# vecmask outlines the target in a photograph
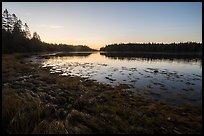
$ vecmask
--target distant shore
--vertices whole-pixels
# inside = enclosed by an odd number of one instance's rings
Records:
[[[129,51],[100,51],[98,52],[105,53],[121,53],[136,54],[156,54],[167,55],[165,54],[170,55],[175,55],[173,54],[180,55],[202,55],[202,52],[153,52],[155,51],[149,52],[145,52],[137,51],[139,52]]]

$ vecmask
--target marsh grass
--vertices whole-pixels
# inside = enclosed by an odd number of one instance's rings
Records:
[[[95,82],[77,77],[63,77],[56,74],[50,74],[46,69],[41,69],[36,65],[20,63],[20,59],[19,54],[14,55],[3,55],[2,68],[3,80],[3,84],[12,84],[20,79],[18,78],[27,75],[36,75],[32,79],[27,79],[22,83],[29,84],[27,89],[23,89],[25,86],[15,89],[8,85],[4,85],[2,91],[2,120],[3,126],[7,133],[14,133],[61,134],[78,134],[101,133],[125,133],[148,134],[156,134],[154,133],[165,134],[179,133],[188,134],[199,134],[202,130],[202,110],[191,106],[173,107],[144,97],[140,95],[131,95],[131,93],[126,90],[128,86],[121,85],[114,88],[108,85]],[[34,84],[34,89],[29,87],[31,83]]]

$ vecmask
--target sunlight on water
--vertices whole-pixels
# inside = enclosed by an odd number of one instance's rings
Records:
[[[58,73],[62,76],[72,75],[77,76],[83,77],[95,80],[99,82],[106,83],[113,85],[126,84],[129,86],[131,91],[145,95],[153,97],[155,99],[176,104],[184,103],[187,104],[197,104],[201,105],[202,97],[202,64],[201,60],[191,59],[193,60],[173,59],[152,59],[137,57],[122,57],[108,56],[108,55],[96,52],[97,53],[88,53],[83,54],[77,53],[62,55],[61,56],[55,55],[48,59],[44,59],[42,63],[43,67],[50,67],[50,73]]]

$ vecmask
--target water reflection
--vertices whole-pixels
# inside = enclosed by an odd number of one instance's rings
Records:
[[[111,59],[128,60],[137,60],[154,61],[164,61],[162,60],[169,61],[180,61],[185,63],[185,62],[189,63],[190,62],[201,62],[201,66],[202,64],[202,54],[195,54],[191,53],[187,54],[177,53],[159,53],[132,53],[116,52],[100,52],[100,55],[105,55],[103,56],[107,57]]]
[[[91,52],[61,52],[54,55],[60,57],[65,56],[74,56],[87,57],[93,53]]]
[[[104,53],[95,52],[93,53],[61,53],[53,55],[47,59],[43,59],[41,62],[43,67],[50,67],[50,73],[59,73],[59,75],[64,76],[71,75],[83,77],[95,80],[99,82],[107,83],[112,85],[127,84],[134,93],[139,93],[143,95],[157,99],[161,101],[166,102],[173,104],[190,104],[200,106],[202,103],[202,62],[200,57],[194,57],[186,55],[185,57],[181,55],[168,55],[164,56],[156,54],[157,55],[146,54]]]

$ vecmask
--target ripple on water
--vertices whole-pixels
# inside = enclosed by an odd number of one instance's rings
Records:
[[[119,65],[115,64],[113,60],[108,59],[105,61],[97,61],[98,59],[93,59],[93,57],[91,61],[81,61],[81,59],[77,59],[69,57],[69,60],[64,59],[60,60],[60,56],[59,58],[54,58],[50,61],[52,59],[47,59],[43,61],[43,66],[41,67],[50,69],[50,73],[58,73],[62,76],[72,75],[76,75],[81,77],[94,79],[98,81],[111,84],[115,84],[124,83],[129,84],[130,88],[135,91],[136,90],[145,90],[142,88],[146,88],[150,90],[160,90],[163,92],[172,92],[167,95],[173,98],[173,94],[180,90],[182,95],[188,92],[196,92],[198,89],[199,95],[202,94],[202,85],[201,80],[202,82],[202,76],[196,73],[192,73],[188,74],[184,71],[178,71],[174,69],[171,69],[172,64],[166,64],[171,66],[167,68],[157,67],[159,63],[152,62],[150,66],[142,60],[138,63],[142,65],[135,65],[134,61],[130,61],[124,60],[118,61]],[[164,97],[164,94],[160,94],[161,98]],[[152,94],[161,92],[159,91],[155,92],[152,92]]]

